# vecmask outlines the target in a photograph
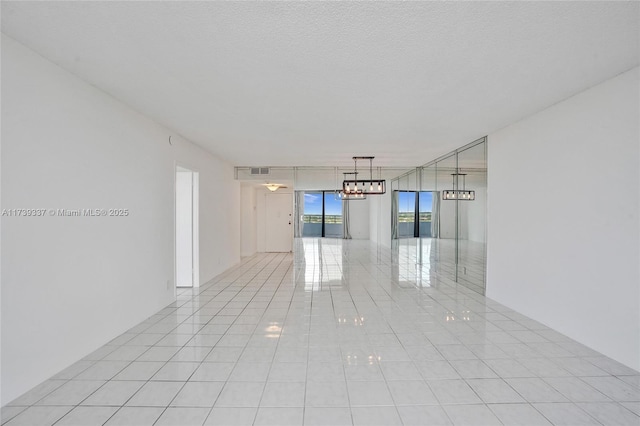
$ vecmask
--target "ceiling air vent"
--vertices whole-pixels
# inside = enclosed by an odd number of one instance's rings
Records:
[[[267,167],[260,168],[256,167],[252,167],[250,170],[250,174],[253,175],[266,175],[270,174],[270,169]]]

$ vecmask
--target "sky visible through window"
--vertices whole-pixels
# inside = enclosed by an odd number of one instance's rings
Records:
[[[431,192],[424,192],[424,191],[419,193],[419,203],[420,211],[423,212],[431,212],[432,210],[433,193]]]
[[[325,195],[325,215],[342,215],[342,200],[336,199],[334,192],[326,192]]]
[[[305,192],[304,209],[304,214],[318,215],[322,214],[322,192]],[[342,201],[335,198],[334,192],[325,192],[325,215],[342,215]],[[400,211],[405,212],[413,212],[415,209],[415,192],[399,192],[399,203]],[[432,202],[433,192],[424,191],[419,193],[420,211],[429,213],[432,209]]]
[[[304,197],[304,214],[322,214],[322,193],[315,193],[305,192]]]
[[[322,215],[322,192],[305,192],[304,199],[304,214],[311,215]],[[335,198],[335,193],[333,191],[325,193],[325,215],[342,215],[342,201]]]
[[[415,212],[415,192],[404,192],[400,191],[399,194],[399,200],[398,198],[400,212]],[[421,212],[432,212],[432,207],[433,193],[429,191],[423,191],[419,193],[419,204]]]
[[[415,212],[415,192],[399,192],[399,200],[398,198],[399,206],[399,212]]]

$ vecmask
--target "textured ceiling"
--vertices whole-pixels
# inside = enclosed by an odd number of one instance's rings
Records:
[[[352,155],[376,155],[375,166],[416,166],[505,126],[639,64],[639,4],[635,2],[169,2],[16,2],[2,1],[2,31],[104,91],[236,165],[350,165]]]

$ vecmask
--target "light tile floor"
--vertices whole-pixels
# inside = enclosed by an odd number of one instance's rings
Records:
[[[6,425],[303,425],[495,425],[640,425],[640,374],[570,339],[467,288],[446,280],[395,253],[362,241],[296,239],[295,254],[257,254],[198,289],[180,291],[176,302],[2,408],[2,423]]]

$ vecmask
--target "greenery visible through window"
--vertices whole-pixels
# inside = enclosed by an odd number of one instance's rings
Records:
[[[402,212],[398,214],[398,222],[404,223],[405,222],[414,222],[415,220],[415,212]],[[431,212],[419,212],[419,221],[422,222],[431,222]]]
[[[303,223],[322,223],[322,215],[312,214],[303,214]],[[342,224],[342,215],[325,215],[325,223],[338,224]]]

